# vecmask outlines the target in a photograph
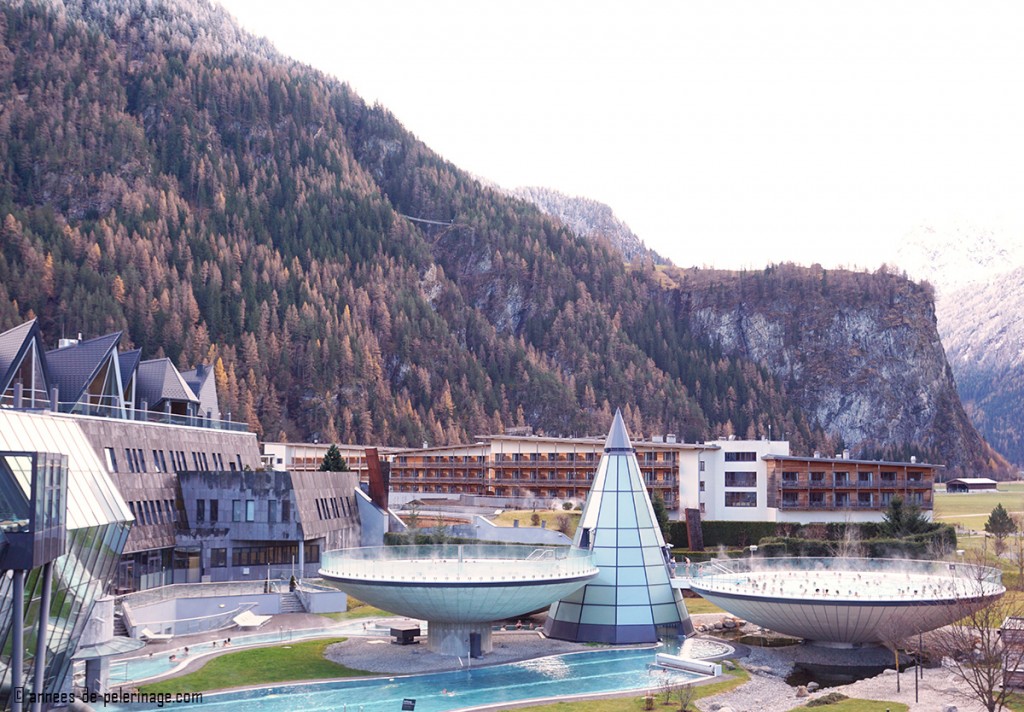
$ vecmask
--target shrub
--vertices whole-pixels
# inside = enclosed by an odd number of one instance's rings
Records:
[[[840,692],[831,692],[808,702],[805,706],[808,707],[817,707],[831,705],[850,698]]]
[[[563,502],[562,507],[563,511],[569,511],[573,509],[573,506],[571,502],[565,501],[567,502]]]

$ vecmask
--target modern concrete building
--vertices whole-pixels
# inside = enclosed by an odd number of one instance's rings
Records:
[[[182,472],[177,475],[184,513],[176,535],[176,552],[185,554],[196,564],[189,567],[190,580],[209,581],[254,580],[317,576],[323,550],[360,546],[360,523],[357,500],[358,478],[354,472],[316,472],[240,471],[236,472]]]

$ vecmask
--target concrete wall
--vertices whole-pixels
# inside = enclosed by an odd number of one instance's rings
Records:
[[[348,597],[344,592],[334,589],[322,588],[313,588],[304,583],[296,592],[307,612],[319,614],[341,612],[348,611]]]
[[[366,547],[382,546],[385,532],[389,531],[389,513],[380,509],[370,501],[369,497],[358,488],[355,492],[355,500],[358,508],[360,525],[360,535],[359,546]]]
[[[169,599],[136,606],[125,606],[127,611],[126,622],[131,624],[129,632],[137,638],[146,627],[153,633],[170,633],[180,635],[207,630],[215,630],[232,626],[229,614],[242,612],[238,609],[248,609],[258,615],[270,615],[280,613],[280,593],[266,594],[246,594],[238,596],[218,596]],[[217,616],[224,616],[219,621]]]

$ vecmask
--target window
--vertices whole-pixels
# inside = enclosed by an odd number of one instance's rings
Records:
[[[138,468],[139,472],[145,472],[147,468],[145,458],[144,451],[140,449],[136,449],[136,453],[138,460]]]
[[[725,507],[757,507],[757,492],[725,492]]]
[[[706,464],[704,460],[700,460],[699,463],[699,472],[704,472],[706,467]]]
[[[196,502],[196,522],[199,523],[205,522],[205,500],[199,498]]]
[[[816,483],[821,484],[825,483],[825,472],[810,472],[810,483]]]
[[[872,472],[858,472],[858,482],[862,484],[870,484],[872,481]]]
[[[267,521],[270,523],[275,523],[277,520],[277,508],[278,502],[275,500],[268,500],[268,517]]]
[[[888,484],[895,484],[896,480],[896,472],[881,472],[880,477],[882,482]]]
[[[794,507],[798,505],[799,501],[798,497],[798,493],[794,492],[784,492],[782,499],[782,503],[784,507]]]
[[[211,499],[209,503],[209,522],[217,522],[219,518],[219,499]]]
[[[836,485],[845,485],[849,484],[849,477],[848,472],[834,472],[834,481]]]
[[[850,496],[848,492],[840,492],[835,494],[835,504],[837,508],[846,508],[850,507]]]
[[[873,507],[873,498],[872,493],[868,492],[862,492],[858,494],[858,506],[863,507]]]
[[[281,522],[290,522],[290,500],[282,500],[281,503]]]
[[[226,548],[212,548],[210,552],[210,566],[213,568],[222,568],[227,566]]]
[[[158,454],[158,451],[154,449],[152,452],[154,467],[157,472],[161,472],[166,471],[161,468],[160,461]]]
[[[118,467],[116,457],[113,448],[108,447],[104,448],[104,452],[109,473],[118,473]]]
[[[756,476],[756,472],[725,472],[725,487],[757,487]],[[784,482],[785,476],[788,473],[784,473]]]
[[[255,521],[255,500],[246,500],[245,522],[251,522]]]
[[[241,500],[232,500],[232,522],[238,522],[242,521],[242,513],[243,513]]]
[[[165,509],[168,513],[168,518],[171,523],[177,523],[177,512],[173,505],[172,500],[164,500]]]
[[[209,471],[208,461],[207,457],[205,453],[200,454],[201,457],[202,467],[204,471]]]
[[[340,516],[338,505],[337,496],[330,499],[331,504],[331,508],[333,512],[334,518],[339,518]]]
[[[701,492],[705,492],[705,482],[706,481],[702,480],[699,483],[699,491]]]
[[[825,494],[822,492],[811,492],[809,496],[809,502],[811,506],[816,507],[823,507],[825,504]]]
[[[130,472],[135,473],[137,469],[134,462],[131,449],[125,447],[125,458]]]
[[[724,455],[725,462],[752,462],[756,461],[756,452],[726,452]]]
[[[236,454],[236,459],[238,470],[240,471],[244,470],[241,457],[240,454]]]

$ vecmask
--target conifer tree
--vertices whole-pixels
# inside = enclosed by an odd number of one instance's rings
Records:
[[[340,451],[337,445],[332,444],[327,451],[319,468],[319,471],[336,472],[348,472],[349,468],[346,461],[341,455]]]

